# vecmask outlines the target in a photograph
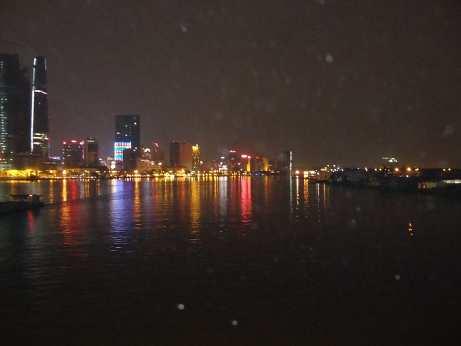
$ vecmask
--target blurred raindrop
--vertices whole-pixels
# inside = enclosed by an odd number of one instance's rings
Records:
[[[325,61],[330,64],[334,62],[334,57],[329,53],[328,52],[325,56]]]

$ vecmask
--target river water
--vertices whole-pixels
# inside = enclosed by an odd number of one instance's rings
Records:
[[[335,344],[366,345],[403,345],[442,344],[456,329],[459,302],[461,202],[440,197],[415,194],[386,193],[372,190],[350,189],[275,177],[199,179],[157,179],[145,180],[0,182],[0,199],[12,193],[40,193],[49,205],[39,211],[0,216],[0,294],[1,328],[13,345],[29,342],[52,345],[269,345],[331,345]]]

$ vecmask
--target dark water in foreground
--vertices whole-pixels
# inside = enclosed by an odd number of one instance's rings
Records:
[[[0,195],[23,192],[41,193],[52,205],[39,211],[0,217],[0,304],[2,339],[12,340],[5,344],[21,344],[31,340],[36,344],[61,345],[268,345],[396,345],[447,344],[458,323],[460,287],[456,283],[460,276],[461,254],[461,203],[437,197],[412,194],[388,194],[376,191],[346,189],[266,177],[199,181],[144,180],[140,181],[0,183]]]

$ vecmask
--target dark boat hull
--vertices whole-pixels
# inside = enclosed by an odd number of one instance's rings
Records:
[[[43,202],[18,201],[8,201],[6,202],[0,202],[0,215],[30,210],[35,210],[39,209],[44,206]]]

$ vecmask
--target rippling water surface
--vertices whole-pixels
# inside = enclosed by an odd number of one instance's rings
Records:
[[[461,203],[442,198],[412,194],[392,194],[369,190],[354,190],[279,178],[223,178],[206,180],[70,181],[22,183],[0,183],[0,198],[11,193],[39,193],[50,205],[39,211],[0,216],[0,295],[1,327],[17,344],[29,341],[54,345],[165,345],[222,345],[391,344],[404,345],[439,344],[455,329],[456,319],[446,318],[459,307],[460,246]]]

